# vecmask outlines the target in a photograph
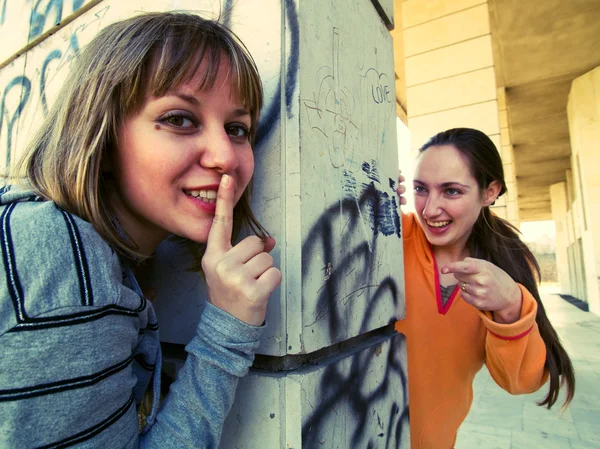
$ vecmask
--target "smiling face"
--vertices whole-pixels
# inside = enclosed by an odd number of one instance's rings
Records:
[[[241,103],[228,78],[228,58],[222,58],[213,87],[204,91],[195,90],[207,65],[203,61],[193,78],[158,98],[147,97],[140,110],[126,118],[120,129],[116,151],[112,158],[112,167],[116,181],[116,191],[112,194],[120,224],[137,245],[142,254],[150,255],[167,235],[172,234],[198,242],[206,242],[215,211],[217,187],[223,174],[229,174],[235,182],[235,201],[239,200],[251,179],[254,167],[253,151],[249,139],[249,131],[252,125],[250,113]]]
[[[435,247],[442,247],[455,249],[459,253],[464,251],[468,239],[482,208],[493,203],[499,193],[498,182],[493,182],[482,192],[471,172],[467,158],[453,146],[431,146],[420,154],[416,167],[413,184],[414,188],[415,204],[418,220],[429,242]]]

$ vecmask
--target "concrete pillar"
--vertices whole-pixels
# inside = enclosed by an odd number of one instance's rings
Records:
[[[395,84],[396,92],[396,114],[405,125],[408,125],[406,87],[404,56],[404,33],[402,15],[402,0],[394,0],[394,28],[390,31],[393,41],[395,74],[396,80]]]
[[[503,162],[507,191],[497,204],[499,206],[503,204],[506,209],[506,215],[503,217],[516,227],[519,228],[520,221],[519,217],[517,184],[514,160],[514,148],[511,142],[506,99],[506,93],[504,88],[498,88],[497,93],[499,112],[500,135],[501,147],[499,149]]]
[[[237,399],[225,427],[221,448],[265,449],[331,447],[356,448],[409,448],[406,351],[403,336],[393,332],[392,322],[405,316],[401,232],[395,185],[398,163],[396,139],[396,102],[392,39],[388,31],[393,27],[393,0],[246,0],[242,1],[184,0],[87,0],[80,0],[73,11],[48,8],[29,2],[6,2],[6,24],[33,24],[11,30],[0,27],[0,35],[11,36],[2,47],[0,78],[4,119],[0,128],[0,168],[10,165],[51,105],[72,58],[104,26],[142,11],[185,10],[220,17],[240,36],[256,60],[265,87],[265,101],[255,149],[256,163],[253,208],[261,223],[273,234],[278,244],[272,254],[284,275],[282,286],[270,299],[267,315],[268,326],[251,373],[240,382]],[[188,272],[189,262],[173,244],[160,246],[148,279],[158,295],[154,305],[160,320],[166,370],[175,376],[182,361],[183,347],[193,335],[204,304],[205,290],[200,274]]]
[[[402,3],[402,22],[404,29],[404,50],[407,93],[408,123],[412,136],[411,145],[413,152],[435,133],[452,127],[473,127],[485,132],[494,142],[503,157],[507,178],[508,194],[499,199],[494,207],[494,212],[518,226],[519,222],[517,203],[516,181],[514,173],[512,152],[509,135],[504,92],[498,92],[496,86],[488,3],[480,0],[407,0]]]
[[[573,170],[573,180],[574,200],[573,205],[576,234],[581,236],[578,240],[584,267],[586,295],[591,311],[600,315],[600,295],[598,277],[600,270],[600,211],[596,205],[600,199],[600,157],[598,153],[598,142],[600,142],[600,67],[597,68],[577,78],[573,81],[569,95],[567,109],[572,152],[571,163]]]
[[[566,182],[562,182],[551,185],[550,190],[552,217],[555,223],[556,259],[556,263],[561,294],[572,295],[570,277],[568,251],[569,241],[568,234],[567,199]]]

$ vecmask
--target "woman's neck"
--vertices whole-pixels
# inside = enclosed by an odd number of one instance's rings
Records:
[[[466,245],[461,245],[459,246],[433,246],[432,250],[439,268],[444,265],[454,262],[464,260],[464,258],[468,257],[470,253]]]
[[[438,278],[441,285],[444,286],[455,285],[457,281],[453,274],[445,274],[441,273],[442,267],[454,262],[460,261],[469,256],[468,248],[464,245],[460,246],[433,246],[432,249],[436,262],[438,273]]]

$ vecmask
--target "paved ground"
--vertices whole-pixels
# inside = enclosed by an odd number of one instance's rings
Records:
[[[543,390],[534,394],[522,396],[511,396],[496,385],[485,368],[475,378],[473,406],[459,433],[455,449],[600,449],[600,317],[589,312],[584,312],[555,295],[552,287],[545,287],[541,295],[548,314],[574,364],[576,372],[576,394],[570,406],[565,412],[538,407],[535,403],[544,396]]]

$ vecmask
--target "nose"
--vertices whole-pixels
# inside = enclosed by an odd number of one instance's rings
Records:
[[[435,217],[441,213],[441,200],[438,195],[434,194],[429,194],[426,201],[423,209],[422,214],[424,218],[430,219]]]
[[[223,126],[215,126],[211,128],[206,128],[201,137],[202,141],[201,144],[202,150],[200,160],[200,165],[206,168],[214,169],[221,173],[229,173],[235,170],[238,166],[238,158],[233,143]]]

